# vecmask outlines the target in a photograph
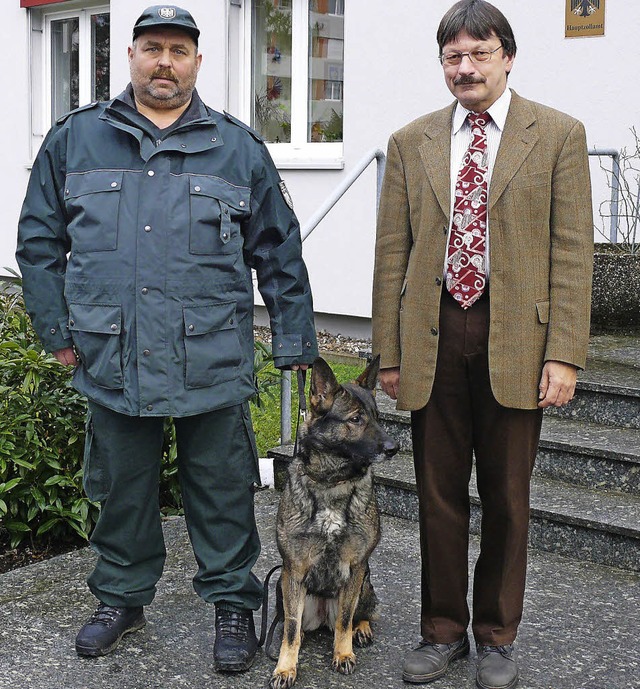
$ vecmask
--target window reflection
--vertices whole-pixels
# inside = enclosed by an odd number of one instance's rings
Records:
[[[92,45],[92,84],[91,86],[92,100],[109,100],[110,95],[109,72],[110,37],[110,13],[92,14],[91,21]]]
[[[309,0],[309,71],[308,124],[307,141],[312,142],[341,142],[343,138],[343,90],[344,68],[344,0]]]
[[[78,17],[51,22],[52,99],[52,120],[54,121],[67,112],[79,106],[79,22]]]
[[[257,0],[253,5],[253,71],[253,125],[267,142],[291,142],[291,109],[292,23],[291,0]]]

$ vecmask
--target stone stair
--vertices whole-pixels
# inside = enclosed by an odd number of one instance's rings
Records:
[[[567,408],[545,412],[538,456],[532,484],[530,540],[531,547],[578,559],[640,572],[640,338],[598,336],[591,339],[587,371],[580,372],[575,399]],[[380,391],[378,399],[383,424],[401,445],[401,453],[391,461],[376,465],[377,494],[381,511],[390,515],[415,520],[418,512],[408,413],[396,411],[394,403]],[[274,459],[276,486],[281,485],[293,448],[284,445],[268,453]],[[471,531],[478,534],[481,511],[475,480],[469,485],[472,508]]]

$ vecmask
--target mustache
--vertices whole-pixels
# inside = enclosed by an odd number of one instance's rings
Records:
[[[466,76],[462,76],[457,78],[453,82],[455,86],[460,85],[476,84],[485,83],[485,79],[481,77]]]
[[[159,69],[154,72],[151,76],[152,79],[158,78],[163,79],[170,80],[177,83],[177,79],[171,70],[163,69]]]

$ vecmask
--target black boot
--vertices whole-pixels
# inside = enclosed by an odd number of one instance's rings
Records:
[[[252,611],[232,611],[216,607],[215,627],[216,635],[214,646],[214,665],[216,670],[222,672],[239,672],[247,670],[253,663],[258,646],[255,630]]]
[[[145,626],[146,620],[144,616],[143,607],[114,607],[101,603],[89,620],[83,625],[76,638],[76,650],[79,655],[95,657],[107,655],[115,650],[124,635],[138,630]]]

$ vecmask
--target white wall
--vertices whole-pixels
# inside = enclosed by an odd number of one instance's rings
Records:
[[[512,24],[519,49],[509,83],[520,94],[572,114],[585,122],[589,146],[620,148],[633,142],[629,129],[634,124],[640,128],[640,98],[636,75],[640,46],[636,33],[640,23],[640,2],[607,2],[606,37],[564,39],[564,1],[542,0],[532,4],[516,0],[495,0]],[[416,0],[400,3],[383,0],[345,0],[345,58],[344,149],[345,171],[349,170],[373,147],[385,148],[390,133],[422,114],[447,105],[452,98],[443,80],[435,39],[436,27],[453,0]],[[305,242],[304,251],[313,286],[316,311],[369,318],[375,227],[375,171],[373,165]],[[3,202],[0,208],[0,266],[14,266],[15,227],[27,178],[28,139],[26,10],[17,9],[18,0],[7,0],[0,34],[11,55],[16,55],[12,108],[5,110],[0,134],[5,163],[3,171]],[[204,57],[198,88],[205,101],[215,109],[235,109],[226,103],[227,32],[226,27],[227,0],[183,0],[182,5],[191,10],[202,31],[201,47]],[[299,218],[304,223],[346,174],[341,170],[282,170]],[[112,93],[118,93],[128,81],[126,51],[134,20],[150,0],[111,0],[112,24]],[[592,165],[596,202],[609,195],[596,162]],[[240,78],[235,70],[229,76],[232,94]],[[237,56],[231,55],[232,64],[237,65]]]
[[[2,153],[2,165],[0,169],[1,188],[0,205],[0,275],[6,274],[5,267],[17,268],[14,257],[17,220],[28,177],[28,173],[30,138],[28,97],[29,89],[29,78],[27,46],[28,39],[26,13],[25,9],[20,9],[18,0],[9,3],[5,0],[0,27],[0,43],[3,47],[4,53],[5,90],[4,105],[0,113],[0,149]]]

